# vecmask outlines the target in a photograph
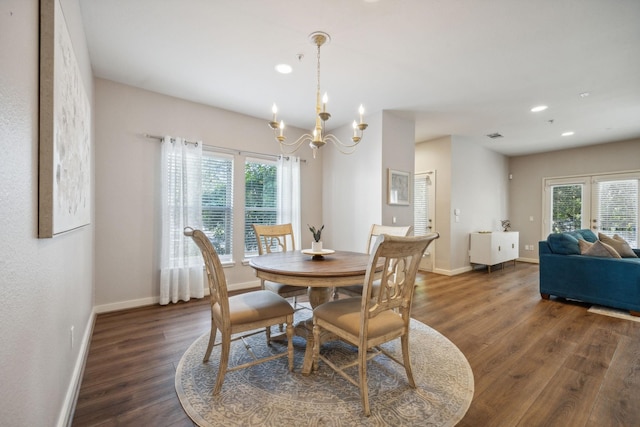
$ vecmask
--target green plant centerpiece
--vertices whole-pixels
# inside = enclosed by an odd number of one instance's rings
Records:
[[[322,252],[322,246],[321,235],[324,228],[324,225],[317,229],[313,226],[308,226],[308,227],[312,234],[314,240],[312,243],[312,251],[315,252]]]

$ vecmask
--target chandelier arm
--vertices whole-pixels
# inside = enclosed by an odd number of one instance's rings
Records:
[[[289,143],[282,141],[279,142],[280,146],[282,152],[286,154],[291,154],[299,149],[305,142],[309,142],[313,140],[313,136],[309,134],[304,134],[293,142]]]
[[[333,144],[341,153],[346,154],[351,154],[355,152],[358,143],[346,144],[339,140],[334,134],[328,134],[324,136],[324,141],[328,143],[329,142]]]

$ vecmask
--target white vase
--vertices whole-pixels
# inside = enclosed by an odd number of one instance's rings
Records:
[[[322,241],[318,242],[314,241],[312,243],[312,251],[315,252],[322,252],[323,248],[322,247]]]

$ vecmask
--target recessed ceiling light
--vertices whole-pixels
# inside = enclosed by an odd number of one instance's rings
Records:
[[[562,136],[570,136],[574,135],[574,132],[572,131],[568,131],[563,133],[562,132]]]
[[[275,68],[277,72],[284,74],[288,74],[292,72],[292,68],[290,65],[286,64],[277,64]]]
[[[545,110],[549,107],[545,105],[541,105],[539,106],[538,106],[531,108],[530,112],[540,112]]]
[[[583,92],[578,95],[582,98],[585,98],[589,96],[590,94],[590,92]]]

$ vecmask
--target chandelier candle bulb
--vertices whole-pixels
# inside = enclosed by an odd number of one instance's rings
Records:
[[[364,109],[362,103],[359,108],[360,120],[360,124],[364,123],[363,122]]]
[[[284,126],[285,128],[284,122],[285,121],[281,120],[280,124],[279,128],[280,126],[280,136],[283,136]]]
[[[323,112],[326,112],[326,105],[328,101],[328,96],[326,92],[325,92],[322,99],[323,105]]]
[[[273,120],[274,122],[276,121],[277,107],[275,103],[274,102],[272,109],[273,116]]]
[[[357,137],[357,124],[355,120],[354,120],[352,124],[353,130],[353,137]]]

